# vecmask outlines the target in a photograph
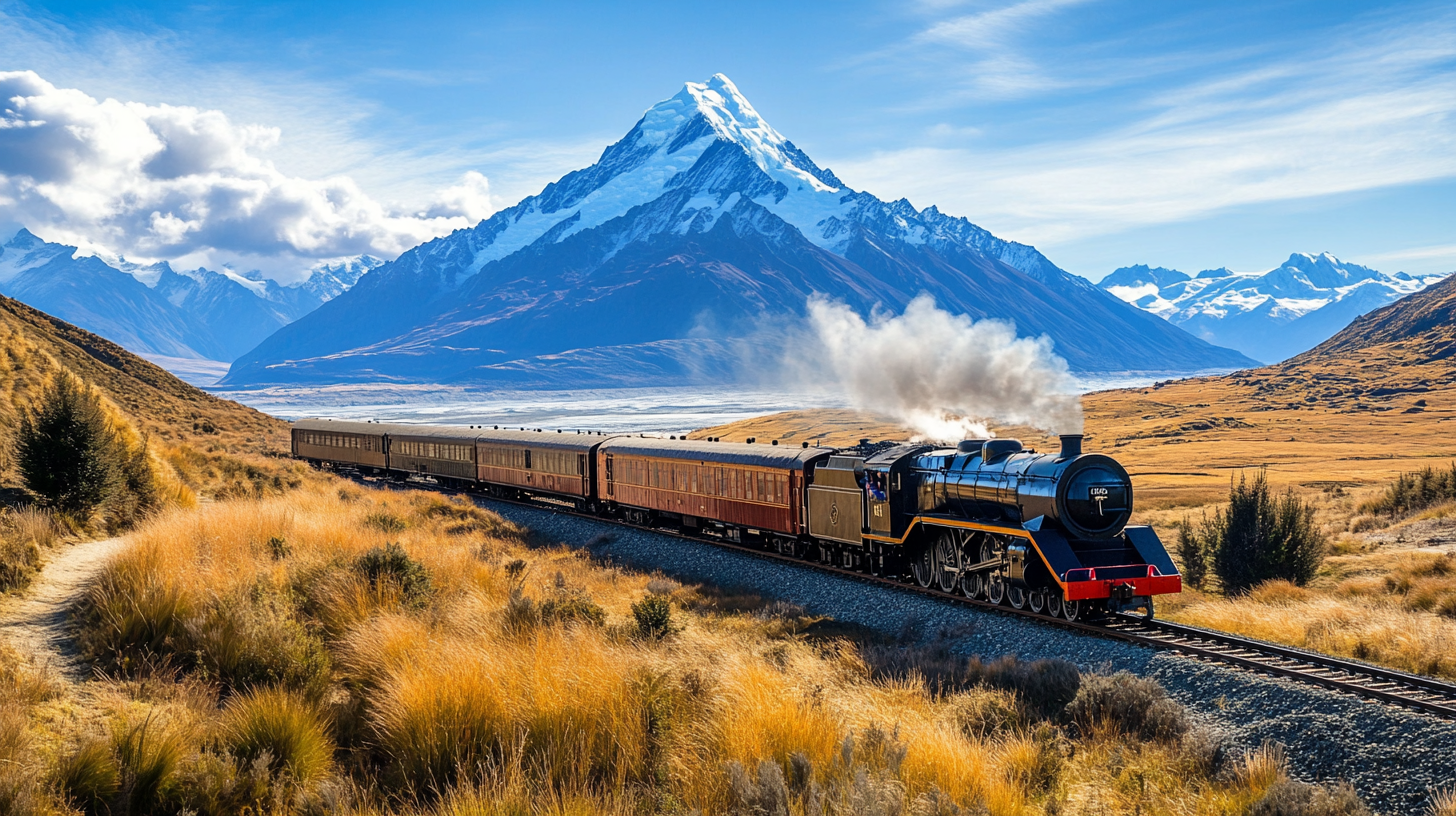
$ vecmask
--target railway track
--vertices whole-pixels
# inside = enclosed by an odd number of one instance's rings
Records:
[[[1456,684],[1351,660],[1186,625],[1119,614],[1097,621],[1072,621],[943,592],[840,567],[808,561],[764,549],[701,535],[692,535],[668,528],[643,528],[620,521],[577,511],[568,504],[547,499],[527,500],[501,499],[467,492],[460,494],[486,502],[496,502],[571,515],[580,518],[709,544],[761,558],[787,563],[858,581],[1023,618],[1029,618],[1045,624],[1187,655],[1198,659],[1301,682],[1446,718],[1456,720]]]

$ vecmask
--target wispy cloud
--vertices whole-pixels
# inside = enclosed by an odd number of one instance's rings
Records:
[[[1415,18],[1387,19],[1344,30],[1309,46],[1198,82],[1148,92],[1128,108],[1134,112],[1120,124],[1093,136],[993,149],[914,146],[832,165],[851,185],[942,205],[1023,240],[1049,243],[1146,225],[1186,220],[1240,205],[1311,197],[1456,177],[1456,14],[1443,10]]]

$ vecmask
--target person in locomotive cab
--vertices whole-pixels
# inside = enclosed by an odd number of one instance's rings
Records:
[[[864,482],[865,491],[869,498],[874,501],[886,501],[887,495],[882,485],[878,484],[879,480],[880,474],[876,473],[867,473]]]

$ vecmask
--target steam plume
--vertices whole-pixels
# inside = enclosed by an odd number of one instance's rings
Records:
[[[992,419],[1062,433],[1081,433],[1083,424],[1082,407],[1066,362],[1053,352],[1050,338],[1017,338],[1012,323],[992,319],[978,321],[937,308],[932,297],[923,293],[908,304],[903,315],[874,313],[868,322],[847,305],[816,296],[809,301],[808,313],[825,361],[854,407],[896,418],[917,433],[917,439],[939,442],[989,436],[986,422]]]

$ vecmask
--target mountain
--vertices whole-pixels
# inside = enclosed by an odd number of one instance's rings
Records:
[[[76,248],[48,243],[23,228],[0,248],[0,292],[109,339],[135,352],[158,358],[231,361],[251,349],[269,335],[351,287],[365,273],[384,262],[369,256],[313,266],[304,282],[284,287],[272,280],[204,269],[177,272],[166,262],[144,266],[122,260],[112,266],[93,256],[76,257]]]
[[[1214,344],[1233,349],[1265,362],[1279,362],[1317,345],[1361,315],[1440,280],[1440,276],[1413,277],[1403,273],[1386,273],[1342,261],[1327,253],[1316,255],[1295,253],[1279,268],[1256,274],[1235,273],[1225,268],[1206,270],[1193,277],[1177,270],[1141,265],[1117,269],[1098,284],[1101,288]]]
[[[1299,365],[1321,362],[1343,361],[1364,365],[1380,360],[1393,367],[1432,366],[1456,367],[1456,275],[1452,275],[1423,290],[1359,317],[1346,328],[1309,351],[1291,360],[1290,364]]]
[[[725,76],[717,75],[653,107],[591,167],[573,172],[475,226],[417,247],[367,275],[355,287],[275,334],[233,364],[225,385],[361,381],[488,382],[551,379],[566,353],[580,362],[573,385],[620,381],[619,376],[585,360],[647,361],[642,370],[719,370],[740,354],[732,339],[797,324],[815,293],[838,298],[864,313],[878,306],[899,311],[917,294],[928,291],[944,307],[970,316],[1012,319],[1022,335],[1048,335],[1074,368],[1084,371],[1186,371],[1247,366],[1248,357],[1211,346],[1061,270],[1032,247],[1003,240],[966,220],[853,190],[767,124]],[[777,350],[761,348],[748,367],[775,368]]]

